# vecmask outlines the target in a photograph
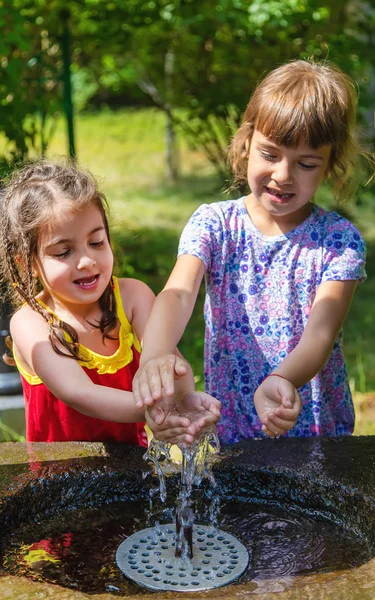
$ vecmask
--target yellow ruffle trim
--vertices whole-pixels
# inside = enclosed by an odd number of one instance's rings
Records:
[[[123,327],[121,325],[119,332],[119,347],[114,355],[108,356],[99,355],[80,344],[79,349],[82,359],[78,361],[80,365],[90,369],[97,369],[99,375],[106,373],[111,374],[116,372],[128,364],[133,360],[133,353],[132,346],[136,346],[136,339],[133,333],[124,331]]]
[[[83,360],[78,361],[79,364],[89,369],[97,369],[98,374],[112,374],[133,361],[133,346],[139,353],[141,350],[141,346],[137,338],[133,332],[124,310],[117,277],[113,277],[115,300],[116,298],[117,315],[120,322],[119,335],[119,346],[116,352],[110,356],[106,356],[98,354],[79,343],[79,351]],[[14,356],[18,369],[29,384],[34,385],[42,383],[39,377],[28,372],[20,365],[14,351]],[[54,314],[43,302],[39,301],[41,305],[53,314]]]

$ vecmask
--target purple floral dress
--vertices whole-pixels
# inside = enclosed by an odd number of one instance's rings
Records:
[[[180,239],[179,254],[195,255],[202,260],[206,268],[205,333],[205,390],[222,402],[221,418],[217,427],[222,444],[229,444],[251,437],[264,437],[253,403],[254,393],[264,377],[274,370],[297,345],[303,332],[319,285],[328,280],[365,280],[365,244],[357,229],[347,220],[337,214],[314,206],[312,212],[302,224],[288,233],[275,236],[265,236],[256,229],[246,210],[243,198],[199,206],[187,224]],[[297,425],[285,435],[302,437],[350,435],[354,426],[354,411],[342,349],[342,332],[340,332],[326,365],[311,381],[298,390],[303,404]]]

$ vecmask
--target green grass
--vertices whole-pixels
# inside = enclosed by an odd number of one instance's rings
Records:
[[[166,176],[164,135],[164,116],[158,111],[150,109],[140,110],[129,109],[116,112],[105,111],[98,114],[87,114],[76,117],[76,145],[79,164],[90,169],[99,180],[110,203],[114,242],[119,275],[136,277],[145,281],[156,293],[161,290],[175,261],[179,236],[184,224],[197,206],[204,202],[213,202],[227,197],[222,191],[222,185],[203,153],[190,150],[184,141],[179,138],[180,178],[177,184],[169,183]],[[350,379],[353,390],[363,394],[375,389],[375,315],[373,304],[375,293],[375,195],[368,191],[361,193],[361,206],[344,205],[365,236],[368,244],[368,280],[358,288],[345,325],[344,345]],[[191,364],[202,385],[203,357],[203,288],[194,313],[179,347]],[[67,149],[65,126],[60,122],[48,153],[50,157],[65,154]],[[330,194],[324,187],[317,198],[325,205]],[[375,433],[375,426],[371,422],[364,433]]]

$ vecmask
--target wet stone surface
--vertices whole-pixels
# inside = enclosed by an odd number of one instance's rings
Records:
[[[88,598],[98,600],[120,597],[156,598],[242,598],[254,594],[260,599],[305,599],[375,598],[375,437],[337,439],[274,440],[250,441],[224,449],[214,471],[217,487],[215,491],[221,498],[220,528],[239,539],[247,549],[250,557],[249,565],[241,578],[225,587],[205,592],[149,592],[125,577],[116,565],[116,551],[121,543],[136,532],[150,526],[149,503],[150,478],[142,479],[144,449],[129,446],[79,443],[67,444],[2,444],[0,459],[0,600],[27,600],[44,598],[64,600]],[[203,517],[210,494],[209,486],[202,486],[196,511]],[[168,499],[171,516],[178,485],[178,477],[168,479]]]

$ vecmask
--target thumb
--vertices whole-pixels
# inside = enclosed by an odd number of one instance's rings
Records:
[[[293,407],[295,400],[295,398],[294,389],[288,392],[284,392],[282,396],[282,404],[285,408],[289,408],[289,409]]]
[[[162,410],[158,407],[154,405],[149,408],[148,411],[151,417],[156,424],[161,425],[162,425],[165,420],[165,414],[163,410]]]
[[[174,371],[177,379],[178,378],[184,376],[187,372],[187,366],[184,360],[179,357],[176,357],[174,367]]]

